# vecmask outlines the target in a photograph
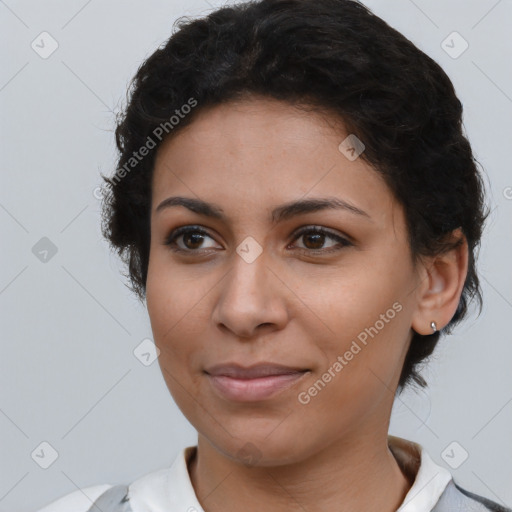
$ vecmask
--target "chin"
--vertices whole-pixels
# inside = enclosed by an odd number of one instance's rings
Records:
[[[237,437],[235,432],[229,431],[232,435],[218,439],[209,438],[208,441],[212,446],[226,457],[233,461],[249,467],[270,467],[296,463],[306,458],[307,454],[301,452],[302,446],[295,441],[297,437],[284,430],[280,436],[275,432],[269,435],[268,431],[263,433],[259,432],[255,432],[245,429],[244,434]]]

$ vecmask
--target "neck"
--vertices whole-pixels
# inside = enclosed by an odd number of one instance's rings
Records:
[[[224,456],[199,433],[197,453],[189,462],[189,474],[198,499],[206,512],[219,512],[229,510],[287,512],[292,509],[303,510],[321,510],[325,512],[336,512],[354,510],[364,510],[368,512],[395,512],[403,502],[414,478],[405,476],[388,446],[387,435],[358,436],[356,441],[345,438],[332,444],[299,463],[267,467],[245,466]]]

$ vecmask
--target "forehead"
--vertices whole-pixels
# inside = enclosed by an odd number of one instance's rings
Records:
[[[256,97],[248,99],[235,101],[201,109],[192,123],[172,137],[168,138],[159,149],[159,154],[163,154],[170,148],[184,144],[196,144],[198,150],[210,151],[221,154],[254,150],[251,155],[256,157],[255,150],[262,156],[268,156],[277,152],[281,153],[310,151],[312,147],[328,144],[327,136],[341,137],[345,132],[342,122],[334,117],[311,110],[307,111],[284,102],[267,98]]]
[[[349,135],[340,119],[311,110],[301,110],[278,100],[256,98],[208,107],[199,112],[193,122],[161,145],[158,151],[154,169],[152,210],[169,195],[186,195],[225,204],[227,208],[246,203],[254,207],[287,202],[305,196],[336,195],[366,210],[389,209],[394,201],[391,193],[380,174],[361,158],[351,161],[338,147]]]

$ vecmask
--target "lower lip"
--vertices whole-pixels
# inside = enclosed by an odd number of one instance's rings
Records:
[[[224,376],[215,376],[207,375],[215,391],[223,398],[234,401],[245,402],[257,401],[269,398],[274,395],[292,386],[309,372],[300,372],[249,379],[241,379]]]

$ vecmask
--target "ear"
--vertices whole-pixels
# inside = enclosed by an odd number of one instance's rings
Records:
[[[467,273],[468,265],[468,247],[466,238],[460,229],[456,229],[450,235],[450,241],[458,242],[456,247],[444,253],[432,257],[424,258],[422,263],[423,267],[420,272],[420,283],[417,289],[417,304],[412,319],[412,327],[418,334],[425,335],[432,334],[431,322],[435,322],[438,330],[444,328],[454,316],[460,299]]]

